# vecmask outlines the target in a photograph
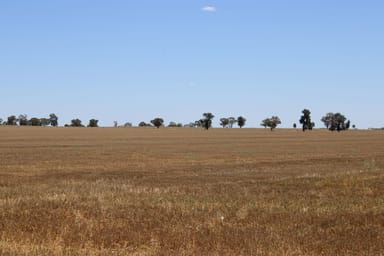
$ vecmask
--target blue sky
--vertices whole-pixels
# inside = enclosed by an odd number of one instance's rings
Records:
[[[282,127],[290,127],[298,120],[302,109],[307,108],[312,111],[312,117],[318,127],[322,126],[319,119],[327,112],[341,112],[360,128],[384,127],[384,69],[384,1],[375,0],[360,1],[350,0],[267,0],[80,0],[1,0],[0,5],[0,117],[4,119],[11,114],[43,117],[52,112],[58,114],[60,126],[75,118],[81,118],[86,125],[91,118],[100,119],[100,125],[111,126],[116,119],[120,125],[128,121],[134,124],[161,116],[166,122],[173,121],[185,123],[199,119],[204,112],[212,112],[216,116],[214,124],[218,124],[219,118],[242,115],[247,118],[247,127],[258,127],[262,119],[276,114],[282,119]]]

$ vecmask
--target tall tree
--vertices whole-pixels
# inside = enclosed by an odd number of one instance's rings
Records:
[[[199,121],[201,122],[203,127],[208,130],[210,127],[211,129],[212,124],[212,120],[214,117],[215,116],[211,113],[209,112],[207,113],[203,113],[203,117],[205,117]]]
[[[154,126],[158,128],[163,125],[164,121],[162,118],[156,118],[150,121]]]
[[[246,121],[246,118],[245,118],[241,116],[240,115],[237,119],[237,123],[240,128],[241,128],[245,125]]]
[[[299,121],[300,121],[300,124],[302,124],[302,129],[303,131],[308,130],[312,130],[312,125],[311,118],[310,114],[311,114],[310,110],[306,109],[305,108],[302,112],[303,115],[301,117]]]
[[[49,116],[49,118],[51,126],[55,127],[58,126],[58,119],[57,115],[56,115],[53,113],[52,112]]]

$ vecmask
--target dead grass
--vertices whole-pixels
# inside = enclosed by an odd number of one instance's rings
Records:
[[[62,128],[0,127],[0,255],[259,255],[384,255],[384,135],[382,131],[353,131],[335,133],[319,130],[304,133],[289,129],[272,132],[261,129],[214,129],[207,131],[196,129],[80,128]]]

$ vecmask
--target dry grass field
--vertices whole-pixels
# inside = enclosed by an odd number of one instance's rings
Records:
[[[221,255],[384,255],[384,131],[349,131],[340,133],[317,130],[305,133],[291,129],[278,129],[273,132],[262,129],[213,129],[209,130],[184,128],[66,128],[0,127],[0,255]]]

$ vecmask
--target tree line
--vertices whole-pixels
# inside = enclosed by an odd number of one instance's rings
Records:
[[[50,126],[57,127],[59,118],[55,113],[51,113],[47,118],[39,118],[35,117],[29,118],[24,114],[18,116],[12,115],[8,117],[5,121],[0,118],[0,125],[21,126]],[[324,115],[321,119],[327,129],[331,131],[341,131],[350,129],[351,122],[345,116],[340,113],[335,113],[331,112]],[[202,118],[188,124],[183,125],[182,123],[171,122],[166,126],[171,127],[198,127],[208,129],[212,127],[212,121],[215,117],[212,113],[208,112],[207,113],[203,113]],[[220,118],[220,125],[224,128],[232,128],[235,124],[241,128],[245,126],[247,119],[242,116],[236,117],[226,117]],[[304,109],[299,119],[299,122],[303,131],[311,130],[315,127],[315,123],[311,119],[311,114],[310,110]],[[266,128],[273,130],[281,124],[281,120],[277,115],[263,120],[260,125]],[[150,126],[159,128],[164,126],[164,118],[156,117],[148,123],[143,121],[138,124],[139,127],[143,127]],[[76,118],[77,119],[72,119],[70,124],[65,124],[64,127],[85,127],[80,119]],[[98,120],[94,119],[90,119],[88,123],[87,127],[98,127]],[[129,127],[133,124],[126,122],[123,127]],[[113,121],[116,128],[118,125],[117,121]],[[297,124],[293,123],[293,128],[297,128]],[[351,128],[355,128],[354,124]]]

